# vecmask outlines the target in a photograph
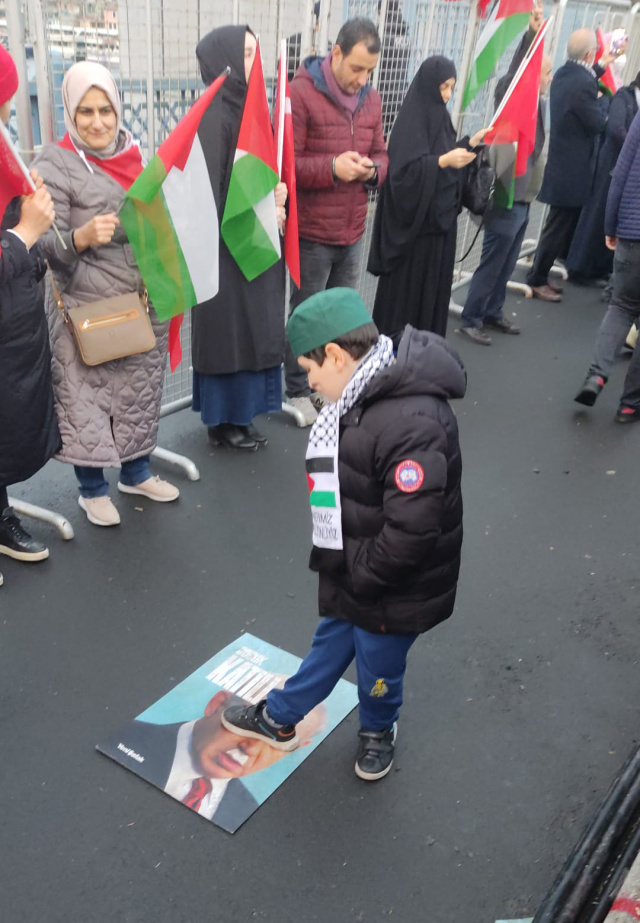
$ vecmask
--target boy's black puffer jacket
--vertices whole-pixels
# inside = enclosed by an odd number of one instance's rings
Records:
[[[424,633],[451,615],[455,600],[462,535],[461,459],[456,418],[447,400],[464,396],[467,378],[459,355],[439,336],[407,326],[398,349],[397,363],[381,372],[368,386],[357,405],[341,419],[339,466],[344,551],[313,548],[309,567],[320,574],[319,593],[320,615],[343,619],[374,633]]]

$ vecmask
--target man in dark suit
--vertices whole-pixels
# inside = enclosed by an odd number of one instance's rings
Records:
[[[262,771],[285,756],[285,752],[276,750],[262,741],[237,735],[225,729],[220,720],[223,710],[232,705],[248,705],[247,701],[227,691],[219,691],[208,702],[203,716],[189,722],[163,725],[135,720],[112,736],[106,745],[98,747],[101,751],[207,819],[233,834],[259,805],[242,783],[241,778]],[[296,727],[303,747],[326,726],[326,708],[321,704]]]
[[[550,92],[550,132],[549,153],[539,200],[551,206],[527,281],[536,296],[544,301],[561,301],[560,288],[549,283],[548,276],[555,260],[566,258],[581,212],[591,193],[593,181],[595,141],[606,125],[607,104],[605,99],[599,99],[598,79],[615,56],[607,52],[602,56],[598,65],[594,65],[598,44],[596,34],[589,29],[581,29],[571,34],[567,47],[568,61],[556,72]]]
[[[222,691],[214,695],[205,708],[204,716],[191,722],[166,725],[158,725],[135,720],[114,736],[101,750],[154,785],[229,832],[234,832],[258,808],[258,803],[241,782],[241,777],[260,771],[285,755],[259,741],[240,737],[229,732],[221,724],[220,717],[224,708],[244,701],[229,692]]]

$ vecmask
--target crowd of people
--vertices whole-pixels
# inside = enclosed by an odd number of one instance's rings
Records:
[[[460,557],[462,514],[457,426],[447,399],[463,397],[467,381],[461,361],[445,339],[464,186],[489,128],[459,140],[447,109],[457,78],[454,62],[436,55],[419,66],[387,138],[381,97],[369,80],[379,61],[382,43],[373,22],[355,18],[344,23],[330,52],[303,60],[290,86],[297,180],[301,283],[292,289],[285,340],[285,268],[282,259],[249,283],[220,239],[220,289],[212,300],[193,307],[193,403],[213,444],[251,452],[268,443],[253,419],[282,407],[284,370],[286,397],[312,428],[307,459],[315,537],[310,567],[320,573],[320,627],[299,673],[257,706],[227,710],[220,719],[231,732],[286,750],[296,745],[296,726],[327,694],[355,656],[360,680],[361,741],[356,772],[363,779],[382,778],[391,765],[407,652],[417,636],[453,612]],[[144,282],[118,215],[126,192],[144,169],[140,149],[123,123],[121,99],[113,76],[101,65],[83,61],[67,70],[62,89],[66,133],[61,142],[45,146],[33,162],[34,193],[11,202],[3,215],[0,258],[0,552],[23,562],[44,560],[49,550],[29,534],[9,505],[7,488],[34,475],[51,457],[74,466],[81,507],[92,524],[105,527],[121,522],[104,469],[119,468],[118,491],[165,503],[178,499],[178,488],[152,474],[167,350],[168,328],[147,305],[156,344],[145,352],[87,365],[67,322],[67,309],[144,290]],[[596,356],[576,400],[593,405],[640,309],[640,77],[609,100],[597,82],[621,50],[605,51],[596,65],[597,35],[583,28],[569,38],[566,62],[553,77],[550,58],[543,58],[535,145],[508,207],[495,201],[487,215],[481,262],[472,280],[459,332],[478,345],[492,345],[486,329],[518,334],[503,312],[507,284],[517,261],[534,197],[551,206],[528,279],[535,297],[557,303],[562,291],[548,276],[556,259],[565,259],[572,279],[585,285],[613,269],[611,302],[597,338]],[[257,41],[249,26],[224,26],[203,37],[195,51],[205,85],[228,71],[222,94],[218,212],[223,213]],[[617,417],[624,423],[640,418],[640,350],[635,350]],[[18,76],[11,56],[0,46],[0,117],[7,123]],[[539,3],[495,98],[501,99],[544,22]],[[379,279],[372,319],[355,290],[364,263]],[[365,254],[363,240],[370,198],[379,189],[370,253]],[[281,182],[274,192],[279,226],[286,227],[287,188]]]

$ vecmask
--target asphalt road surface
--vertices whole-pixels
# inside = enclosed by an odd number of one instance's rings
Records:
[[[316,578],[307,569],[310,528],[303,463],[307,434],[281,415],[260,422],[270,438],[269,448],[247,456],[209,447],[196,415],[187,410],[161,423],[161,444],[194,458],[203,479],[193,484],[158,462],[156,472],[173,476],[183,491],[177,504],[163,505],[114,493],[123,518],[119,529],[101,530],[89,524],[78,508],[72,470],[54,462],[15,494],[64,512],[76,528],[76,540],[65,544],[46,526],[32,530],[50,543],[51,558],[39,566],[1,560],[6,585],[0,589],[0,919],[5,923],[219,923],[261,920],[285,923],[490,921],[531,916],[638,735],[640,577],[637,488],[640,428],[613,423],[626,360],[622,361],[593,411],[582,410],[571,400],[585,373],[603,306],[597,291],[574,289],[560,306],[508,299],[524,331],[519,338],[496,334],[490,350],[460,339],[450,324],[450,337],[468,365],[468,397],[456,404],[463,448],[466,535],[456,614],[447,623],[421,638],[411,653],[394,771],[383,783],[365,784],[353,775],[358,712],[354,712],[233,837],[224,833],[93,750],[98,741],[152,703],[245,629],[302,657],[316,625]]]

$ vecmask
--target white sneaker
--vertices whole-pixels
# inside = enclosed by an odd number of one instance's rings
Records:
[[[316,420],[318,415],[309,397],[304,396],[300,397],[287,398],[287,403],[303,414],[305,422],[304,426],[311,426]]]
[[[118,488],[122,493],[145,496],[149,499],[159,502],[171,502],[177,499],[180,493],[178,488],[157,476],[154,476],[137,485],[131,486],[118,482]]]
[[[85,498],[80,496],[78,500],[79,506],[86,512],[88,520],[93,524],[105,527],[114,526],[120,523],[120,516],[116,508],[108,496],[92,498]]]

